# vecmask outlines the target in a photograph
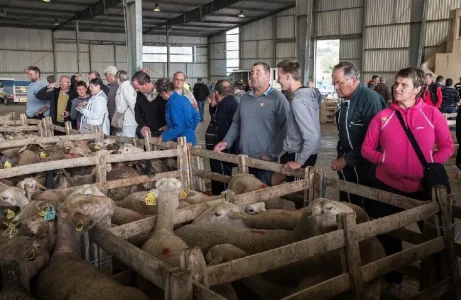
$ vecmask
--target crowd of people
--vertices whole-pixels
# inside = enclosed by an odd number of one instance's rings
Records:
[[[204,107],[208,100],[211,119],[205,134],[206,147],[219,153],[244,154],[250,157],[283,164],[285,168],[293,170],[316,165],[321,139],[319,115],[322,96],[310,81],[305,87],[301,81],[300,63],[285,59],[278,64],[278,81],[284,93],[270,86],[270,66],[259,61],[252,66],[248,85],[244,87],[243,82],[232,83],[224,79],[206,85],[200,77],[192,90],[185,86],[186,75],[182,72],[175,73],[172,80],[161,78],[154,83],[144,69],[130,76],[126,72],[113,66],[107,67],[104,74],[109,85],[104,84],[98,72],[91,72],[88,77],[88,87],[78,72],[72,80],[67,76],[61,76],[58,89],[52,76],[47,78],[48,84],[40,80],[40,69],[30,66],[28,73],[30,80],[26,113],[29,118],[51,117],[54,123],[59,124],[69,120],[82,133],[94,132],[96,127],[106,134],[120,134],[128,137],[152,135],[155,142],[168,141],[184,136],[195,146],[197,142],[195,131],[198,124],[204,121]],[[428,196],[424,178],[428,164],[444,164],[454,152],[454,144],[445,118],[442,113],[452,113],[458,110],[461,92],[461,83],[453,85],[453,79],[438,77],[434,83],[432,75],[415,68],[404,68],[395,75],[393,85],[389,87],[384,78],[374,75],[366,85],[361,82],[360,71],[353,63],[341,62],[333,68],[332,83],[340,99],[336,119],[338,131],[337,157],[331,164],[331,169],[337,172],[340,179],[421,200],[427,200]],[[375,219],[400,211],[395,207],[341,191],[340,199],[361,206]],[[284,181],[294,181],[296,178],[250,167],[248,171],[268,186],[277,185]],[[401,241],[382,235],[380,239],[388,255],[402,250]],[[234,165],[218,160],[210,160],[211,171],[231,176]],[[212,194],[218,194],[227,189],[226,184],[212,180]],[[402,275],[393,271],[385,277],[388,282],[398,284],[402,281]],[[457,121],[457,138],[461,141],[460,116],[458,112]],[[458,149],[457,164],[461,169],[461,156]]]

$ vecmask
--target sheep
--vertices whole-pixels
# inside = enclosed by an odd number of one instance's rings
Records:
[[[230,190],[236,194],[236,195],[251,192],[258,190],[263,189],[268,186],[251,174],[237,174],[232,176],[228,186],[228,190]],[[268,209],[282,209],[282,199],[279,197],[277,197],[266,201],[264,201]]]
[[[265,203],[263,202],[255,202],[257,203],[248,204],[245,208],[245,213],[252,215],[255,215],[262,212],[267,211],[265,207]]]
[[[47,190],[47,188],[45,187],[34,178],[26,178],[18,182],[16,186],[24,190],[28,189],[31,192],[36,192],[40,190]]]
[[[140,175],[135,169],[127,166],[120,166],[116,167],[113,167],[111,171],[107,173],[106,177],[108,181],[135,177]],[[143,191],[144,189],[142,185],[137,185],[133,186],[122,187],[118,188],[109,190],[108,195],[111,198],[116,201],[124,198],[130,194],[135,193],[133,192]]]
[[[56,300],[67,299],[121,299],[140,299],[145,300],[149,299],[143,293],[136,289],[123,286],[110,276],[104,274],[81,258],[81,244],[84,232],[90,229],[97,223],[113,213],[113,202],[110,198],[101,196],[86,196],[80,195],[66,200],[61,206],[57,221],[57,234],[56,245],[49,264],[41,273],[37,280],[37,294],[40,299]]]
[[[295,229],[298,225],[302,214],[302,210],[297,211],[279,210],[271,210],[265,211],[259,214],[251,215],[241,213],[239,207],[233,204],[226,202],[219,203],[209,208],[194,219],[193,224],[209,224],[216,223],[224,225],[250,228],[261,229],[269,229],[274,230],[278,229],[291,230]]]
[[[27,198],[24,190],[18,187],[10,187],[3,191],[0,195],[0,206],[10,207],[14,206],[18,206],[21,209],[25,207],[30,202]]]
[[[38,274],[49,260],[49,253],[44,250],[38,241],[31,237],[17,237],[19,238],[12,239],[0,247],[0,267],[2,278],[3,287],[0,293],[0,299],[9,300],[31,300],[35,299],[30,295],[30,279]]]

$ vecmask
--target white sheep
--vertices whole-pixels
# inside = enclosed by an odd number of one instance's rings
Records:
[[[252,215],[255,215],[265,211],[267,211],[264,202],[255,202],[257,203],[248,204],[245,208],[245,213]]]

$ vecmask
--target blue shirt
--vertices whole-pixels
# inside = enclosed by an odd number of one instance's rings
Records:
[[[167,102],[165,117],[168,128],[162,135],[162,141],[168,141],[170,140],[177,141],[178,137],[186,136],[187,142],[193,145],[196,145],[196,141],[195,130],[200,120],[200,116],[196,110],[193,107],[190,102],[186,97],[173,92]]]
[[[40,100],[35,97],[38,91],[47,86],[46,82],[40,79],[38,80],[30,83],[27,90],[26,116],[27,115],[29,117],[33,117],[35,113],[36,112],[41,109],[45,106],[50,106],[50,101],[44,101]],[[49,110],[42,115],[46,116],[49,116]]]

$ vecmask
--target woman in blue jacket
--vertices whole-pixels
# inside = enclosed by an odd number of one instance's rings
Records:
[[[156,142],[169,141],[177,141],[178,137],[186,136],[187,142],[193,143],[191,144],[196,146],[196,141],[195,130],[200,120],[200,116],[196,110],[194,109],[189,100],[185,97],[176,93],[173,83],[165,78],[163,78],[156,81],[156,88],[159,95],[167,101],[165,115],[167,126],[164,132],[157,138]]]

